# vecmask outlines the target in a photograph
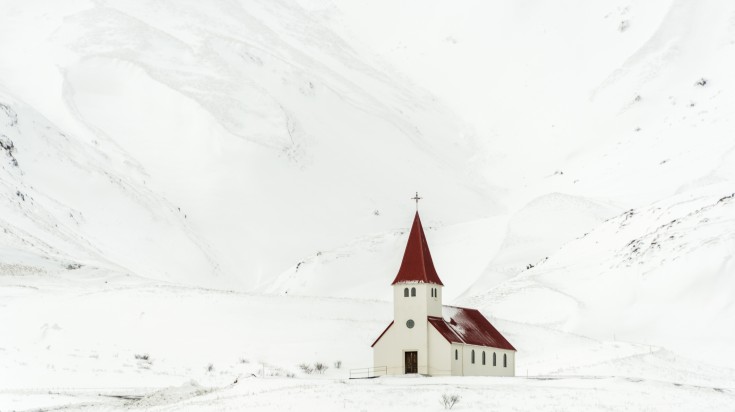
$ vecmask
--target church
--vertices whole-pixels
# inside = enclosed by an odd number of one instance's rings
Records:
[[[394,311],[393,320],[372,344],[375,369],[386,370],[387,375],[416,374],[434,376],[515,376],[515,349],[489,321],[476,309],[442,305],[442,283],[435,269],[418,212],[415,216],[399,271],[392,284],[393,289]]]

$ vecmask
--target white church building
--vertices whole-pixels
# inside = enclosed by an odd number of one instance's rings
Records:
[[[419,216],[417,211],[409,236],[401,266],[393,282],[394,315],[392,321],[372,345],[375,369],[386,370],[387,375],[418,374],[432,376],[515,376],[515,349],[478,310],[466,308],[442,305],[442,283],[435,269]]]

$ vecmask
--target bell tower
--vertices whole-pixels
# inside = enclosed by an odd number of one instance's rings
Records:
[[[406,248],[400,268],[392,284],[394,295],[394,318],[396,343],[395,352],[390,356],[396,356],[403,366],[401,373],[409,373],[430,374],[428,346],[429,326],[428,317],[442,317],[442,292],[443,284],[439,278],[433,263],[418,211],[417,210],[408,238]]]
[[[402,261],[397,274],[391,285],[393,289],[394,313],[393,320],[373,344],[374,367],[387,367],[386,373],[391,375],[416,373],[426,375],[448,370],[448,366],[441,363],[436,352],[442,344],[446,344],[446,340],[441,340],[441,344],[435,344],[430,347],[430,328],[434,328],[430,323],[442,318],[442,293],[443,285],[435,269],[418,211],[418,202],[420,198],[417,193],[414,199],[417,204],[417,210],[411,227]],[[439,366],[431,365],[430,362],[439,362]],[[434,350],[433,359],[430,353],[430,349]]]

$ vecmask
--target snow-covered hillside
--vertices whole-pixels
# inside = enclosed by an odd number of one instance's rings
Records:
[[[2,250],[24,251],[46,257],[68,261],[71,266],[94,264],[127,271],[143,276],[184,280],[180,273],[189,270],[198,271],[214,285],[225,286],[214,256],[207,244],[195,233],[183,212],[164,196],[148,187],[144,172],[117,150],[105,150],[96,144],[85,144],[61,131],[34,109],[4,94],[0,94],[0,146],[0,186],[4,191],[0,200],[3,213],[0,217]]]
[[[733,287],[735,244],[735,5],[716,0],[526,1],[249,0],[225,1],[7,0],[0,10],[0,410],[63,407],[102,409],[284,409],[308,404],[315,409],[439,409],[439,394],[461,390],[465,409],[727,409],[735,396]],[[414,207],[410,197],[418,190],[423,198],[419,206],[447,302],[480,308],[518,349],[518,380],[397,379],[368,383],[345,382],[349,369],[371,365],[370,344],[392,315],[390,283],[398,269]],[[319,361],[332,366],[322,378],[300,372],[298,364]],[[487,388],[501,388],[509,401],[505,405]],[[427,394],[422,402],[408,403],[407,394]]]
[[[0,85],[7,95],[32,107],[80,147],[92,147],[108,155],[107,169],[131,169],[131,178],[169,200],[203,242],[211,246],[218,272],[229,279],[232,287],[249,290],[290,266],[300,257],[362,234],[400,226],[405,196],[421,189],[434,198],[435,205],[456,212],[440,217],[448,222],[480,217],[497,207],[489,189],[468,161],[477,151],[473,135],[464,133],[462,123],[431,95],[413,85],[397,72],[375,62],[367,50],[356,49],[316,21],[304,10],[286,2],[204,3],[109,2],[19,3],[7,6],[0,35]],[[177,278],[208,285],[212,272],[195,265],[182,265]],[[119,235],[115,253],[129,256],[144,234]],[[167,278],[160,267],[145,267],[146,275]],[[17,157],[28,151],[17,141]]]
[[[593,231],[566,245],[547,260],[483,294],[467,300],[501,318],[519,322],[547,325],[560,330],[603,339],[616,339],[665,346],[684,354],[716,364],[735,366],[735,355],[729,348],[735,336],[732,328],[725,326],[735,323],[735,309],[732,296],[735,268],[733,258],[735,247],[735,192],[723,192],[734,188],[720,186],[694,196],[690,193],[660,202],[639,210],[633,209],[607,221]]]

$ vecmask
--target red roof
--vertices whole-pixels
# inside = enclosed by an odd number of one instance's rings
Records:
[[[397,275],[391,285],[401,282],[433,283],[444,286],[439,278],[433,263],[426,238],[423,230],[418,212],[417,211],[414,220],[409,236],[403,259]]]
[[[442,306],[444,318],[429,316],[427,321],[446,339],[451,343],[461,343],[510,350],[516,350],[508,341],[478,310],[466,308],[450,306]],[[371,347],[375,345],[393,325],[393,320],[373,343]]]
[[[428,317],[428,320],[442,336],[450,342],[490,347],[511,350],[516,350],[503,336],[478,310],[451,306],[443,306],[443,318],[435,317]]]

